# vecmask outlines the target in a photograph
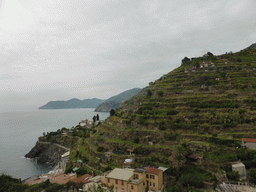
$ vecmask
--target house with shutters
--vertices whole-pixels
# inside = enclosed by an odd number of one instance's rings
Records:
[[[163,176],[163,170],[151,167],[141,167],[143,168],[131,169],[126,169],[116,168],[110,172],[106,172],[102,178],[102,183],[109,187],[112,185],[115,192],[149,192],[151,191],[160,192],[164,191]]]

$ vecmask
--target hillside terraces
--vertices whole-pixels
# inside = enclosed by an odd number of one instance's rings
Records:
[[[219,169],[223,169],[229,172],[231,163],[240,160],[247,162],[249,169],[252,165],[248,160],[248,156],[244,156],[244,149],[239,148],[240,146],[242,137],[251,137],[256,136],[256,130],[255,126],[256,120],[256,99],[253,98],[256,96],[256,49],[246,49],[236,53],[231,53],[218,56],[211,56],[195,58],[187,62],[182,63],[182,65],[154,82],[149,83],[149,86],[145,88],[136,96],[125,102],[121,107],[117,109],[115,115],[108,118],[106,123],[97,128],[95,140],[97,140],[99,145],[104,146],[104,151],[110,151],[117,147],[122,149],[131,148],[135,151],[135,167],[143,163],[152,163],[164,166],[174,165],[178,168],[175,152],[178,146],[183,146],[187,152],[183,154],[196,153],[204,159],[200,166],[209,171],[215,172]]]
[[[196,58],[183,62],[181,66],[151,83],[137,95],[126,101],[116,111],[114,115],[107,118],[106,122],[88,129],[77,126],[67,138],[78,142],[71,149],[70,160],[67,170],[78,167],[82,174],[91,173],[86,166],[78,163],[79,159],[91,166],[102,171],[122,167],[125,159],[130,158],[134,159],[133,167],[137,168],[144,164],[163,166],[169,168],[167,172],[169,186],[183,190],[189,186],[199,188],[203,187],[203,182],[208,182],[213,184],[217,182],[216,175],[223,175],[224,180],[237,181],[238,177],[232,173],[231,164],[238,161],[242,161],[248,169],[256,166],[256,152],[241,148],[241,139],[245,137],[256,137],[256,99],[254,99],[256,95],[256,49],[246,49],[236,53],[231,53],[218,56],[208,56]],[[59,134],[53,138],[45,136],[55,142],[62,142],[66,140]],[[189,154],[196,154],[202,161],[189,158]],[[106,157],[106,151],[110,157]],[[131,156],[129,151],[133,151]]]

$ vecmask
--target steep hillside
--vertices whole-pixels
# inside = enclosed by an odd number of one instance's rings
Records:
[[[126,152],[127,149],[133,150],[135,161],[134,167],[138,167],[143,164],[160,165],[170,168],[168,174],[171,178],[169,182],[181,188],[187,186],[202,187],[202,182],[208,182],[213,183],[227,181],[237,181],[238,177],[233,176],[231,169],[231,164],[241,160],[248,170],[255,165],[256,155],[247,150],[240,148],[242,137],[256,137],[256,130],[255,126],[256,120],[256,49],[249,48],[236,53],[231,53],[215,56],[209,53],[203,57],[189,59],[185,57],[182,61],[181,66],[152,82],[136,96],[125,102],[116,111],[114,115],[109,117],[106,121],[96,128],[96,132],[82,143],[74,154],[78,153],[83,145],[90,153],[90,159],[104,157],[104,152],[113,152],[112,161],[105,163],[89,160],[88,163],[99,168],[122,166],[124,159],[129,157]],[[191,153],[203,159],[200,163],[195,163],[188,158]],[[193,182],[188,178],[196,178]],[[101,153],[97,150],[101,146]],[[85,152],[81,156],[87,157]]]
[[[138,88],[133,88],[135,89],[131,89],[123,92],[115,96],[111,97],[110,98],[106,100],[106,102],[111,101],[115,101],[116,103],[120,103],[127,100],[136,95],[142,90]]]
[[[222,133],[231,130],[235,130],[254,129],[256,119],[255,115],[256,103],[255,95],[256,96],[256,49],[247,49],[237,53],[231,53],[218,56],[207,56],[184,61],[181,66],[157,80],[144,89],[138,96],[124,103],[116,113],[115,117],[111,117],[107,120],[114,123],[122,121],[124,126],[130,127],[155,130],[166,130],[171,131],[182,130],[186,132],[197,132],[202,131],[205,133]]]

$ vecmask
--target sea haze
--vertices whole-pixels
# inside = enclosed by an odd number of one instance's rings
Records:
[[[109,113],[94,112],[94,108],[86,108],[82,109],[69,109],[47,110],[16,111],[10,112],[0,112],[0,120],[1,124],[0,131],[0,173],[4,173],[12,176],[16,178],[24,179],[31,176],[36,175],[47,172],[51,169],[45,165],[38,165],[34,160],[30,159],[24,158],[24,155],[28,153],[38,140],[38,137],[43,135],[43,132],[47,132],[56,131],[64,127],[69,128],[77,125],[82,119],[86,119],[91,120],[94,115],[99,114],[100,120],[106,119],[109,115]]]

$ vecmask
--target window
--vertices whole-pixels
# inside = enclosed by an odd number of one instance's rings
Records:
[[[138,179],[138,174],[135,174],[134,177],[134,179]]]
[[[118,180],[116,178],[115,183],[116,184],[118,184]]]
[[[155,183],[154,182],[150,182],[150,186],[153,187],[155,186]]]
[[[146,178],[148,178],[148,174],[147,173]]]
[[[155,176],[154,175],[150,175],[151,180],[152,179],[155,179]]]
[[[110,179],[108,177],[108,183],[110,183]]]
[[[122,179],[121,184],[122,185],[124,185],[124,181]]]
[[[131,185],[131,189],[134,189],[133,186],[134,185]]]

